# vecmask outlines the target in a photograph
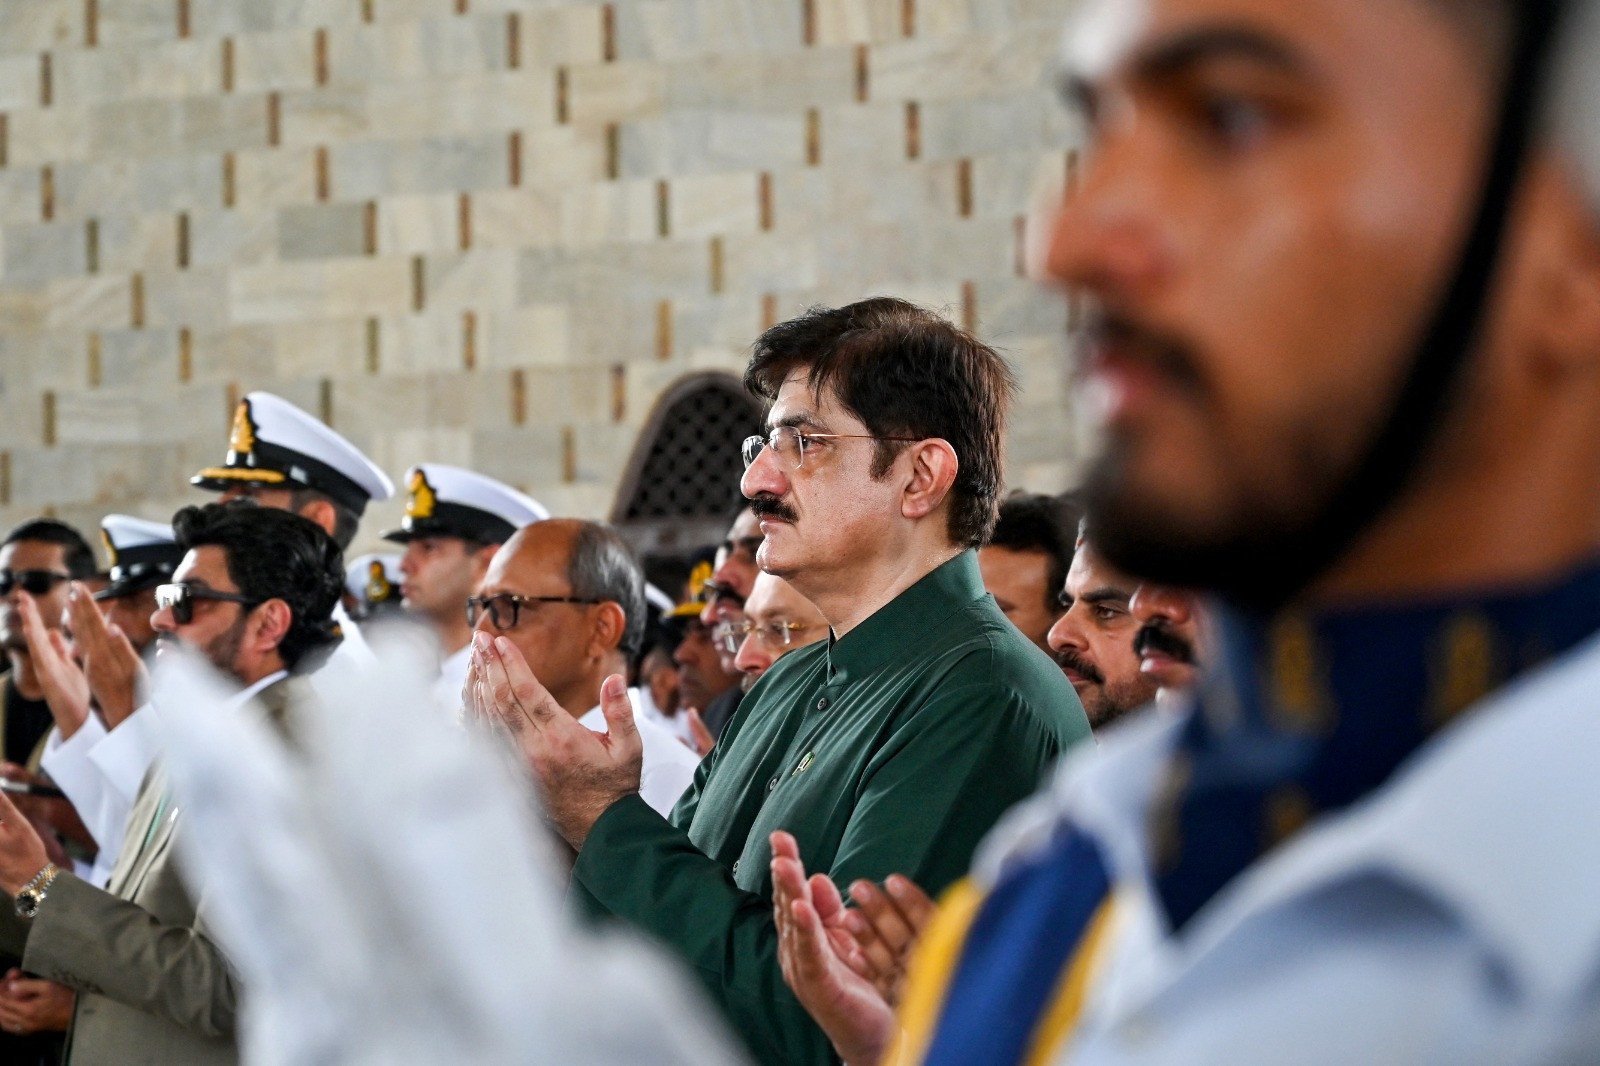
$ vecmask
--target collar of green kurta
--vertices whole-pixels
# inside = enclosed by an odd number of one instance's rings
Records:
[[[839,639],[830,634],[827,657],[830,682],[870,675],[892,661],[903,661],[925,647],[933,629],[955,612],[986,594],[975,551],[968,549],[936,568]]]

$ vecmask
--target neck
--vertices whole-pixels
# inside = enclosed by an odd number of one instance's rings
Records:
[[[1595,426],[1597,405],[1576,402],[1561,410],[1519,414],[1527,429],[1476,433],[1488,445],[1474,448],[1446,445],[1437,465],[1450,470],[1423,478],[1305,597],[1312,606],[1453,595],[1474,590],[1529,585],[1570,571],[1600,553],[1600,427]]]
[[[44,692],[35,672],[30,655],[24,652],[13,651],[10,656],[12,681],[21,696],[29,700],[38,700],[44,698]]]
[[[458,611],[445,618],[435,616],[430,618],[434,631],[446,658],[460,651],[470,643],[472,630],[466,623],[463,612]]]
[[[286,669],[285,665],[280,657],[275,654],[269,658],[259,660],[235,671],[234,675],[244,688],[248,688],[266,678]]]
[[[842,637],[937,568],[957,556],[963,549],[951,545],[941,536],[937,544],[911,546],[904,551],[871,559],[868,565],[828,573],[799,574],[789,577],[790,583],[816,605],[836,637]]]

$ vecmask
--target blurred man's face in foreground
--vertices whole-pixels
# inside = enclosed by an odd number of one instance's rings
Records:
[[[1221,545],[1258,544],[1302,523],[1331,497],[1384,423],[1412,354],[1457,263],[1465,231],[1478,202],[1495,107],[1494,57],[1505,44],[1472,20],[1496,5],[1387,0],[1088,0],[1068,35],[1065,85],[1089,124],[1089,150],[1075,186],[1052,225],[1045,267],[1053,280],[1094,299],[1082,381],[1108,436],[1091,476],[1090,506],[1104,529],[1104,554],[1125,570],[1171,576]],[[1539,278],[1577,258],[1555,246],[1575,183],[1554,177],[1547,152],[1535,160],[1493,293],[1484,349],[1429,460],[1429,483],[1466,479],[1493,461],[1496,442],[1520,433],[1517,405],[1538,386],[1518,359],[1554,331]]]

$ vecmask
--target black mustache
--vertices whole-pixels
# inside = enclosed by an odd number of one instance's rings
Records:
[[[1135,652],[1142,656],[1148,651],[1155,651],[1180,662],[1192,664],[1196,660],[1192,644],[1179,636],[1162,622],[1151,622],[1142,627],[1135,636],[1133,644]]]
[[[768,518],[791,522],[797,521],[798,517],[790,507],[782,502],[778,496],[770,493],[760,493],[750,499],[750,509],[759,518]]]
[[[1104,675],[1095,667],[1076,653],[1069,649],[1064,649],[1056,653],[1055,657],[1058,665],[1072,670],[1088,681],[1095,684],[1104,684]]]
[[[1103,345],[1116,347],[1119,355],[1150,366],[1176,383],[1194,392],[1207,392],[1207,384],[1192,346],[1177,337],[1143,325],[1121,313],[1101,308],[1091,312],[1085,331],[1086,352]]]

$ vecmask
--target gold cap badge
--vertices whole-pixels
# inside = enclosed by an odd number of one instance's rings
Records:
[[[436,492],[428,482],[422,469],[413,470],[408,486],[409,497],[405,514],[410,519],[427,519],[433,517],[437,505]]]
[[[254,451],[256,439],[256,428],[248,399],[242,399],[236,409],[231,431],[229,447],[233,459],[251,455]]]

